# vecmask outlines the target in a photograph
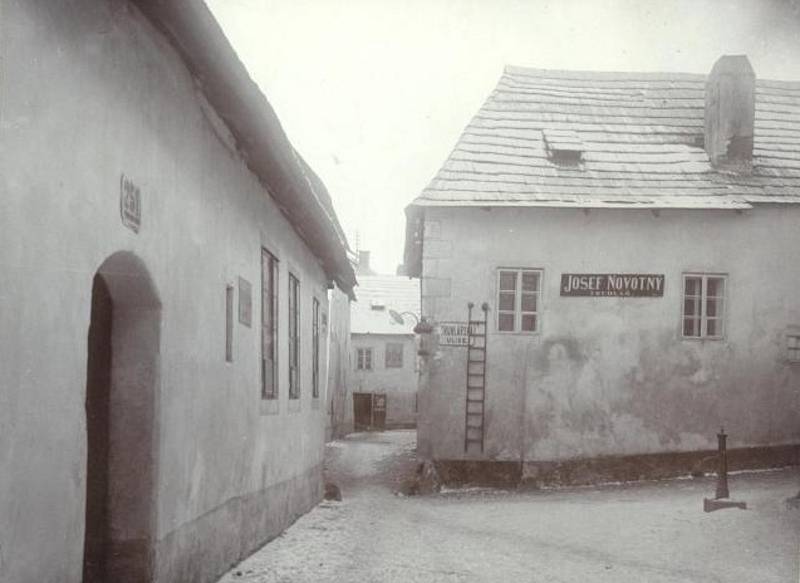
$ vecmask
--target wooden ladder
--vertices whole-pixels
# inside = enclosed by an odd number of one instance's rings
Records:
[[[484,450],[484,433],[485,411],[486,381],[487,329],[488,304],[484,302],[481,307],[483,314],[483,320],[473,320],[472,313],[475,304],[468,302],[467,358],[466,387],[465,432],[465,454],[478,449],[481,454]]]

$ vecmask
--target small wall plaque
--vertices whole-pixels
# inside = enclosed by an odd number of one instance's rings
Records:
[[[439,345],[444,346],[451,346],[466,347],[469,343],[469,324],[466,322],[440,322],[438,325],[439,341]],[[476,333],[476,326],[473,324],[473,334]]]
[[[239,315],[239,322],[247,327],[251,327],[252,323],[252,286],[250,282],[241,277],[238,278],[239,292],[239,307],[238,311]]]
[[[133,181],[122,174],[120,180],[120,209],[122,224],[137,234],[141,225],[141,196],[140,189],[135,185]]]

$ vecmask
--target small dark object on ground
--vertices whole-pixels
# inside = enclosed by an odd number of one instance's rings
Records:
[[[342,501],[342,496],[340,488],[336,484],[330,483],[325,483],[324,492],[324,499],[329,500]]]
[[[728,508],[739,508],[745,510],[747,509],[746,502],[726,499],[712,499],[704,498],[703,508],[704,512],[712,512],[716,510]]]
[[[786,505],[789,507],[797,509],[800,508],[800,491],[796,496],[786,499]]]

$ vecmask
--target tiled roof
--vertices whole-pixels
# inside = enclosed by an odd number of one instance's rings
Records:
[[[714,171],[703,147],[706,76],[690,74],[617,73],[552,71],[508,66],[492,94],[464,131],[449,158],[414,205],[482,205],[614,207],[747,208],[757,202],[800,202],[800,82],[757,80],[753,169],[750,175]],[[548,157],[547,139],[584,147],[579,165],[558,165]]]
[[[412,334],[416,321],[408,315],[403,316],[404,324],[397,323],[390,315],[389,310],[393,310],[399,313],[410,312],[419,318],[420,312],[420,281],[403,276],[375,275],[375,276],[358,276],[358,286],[356,291],[357,301],[351,302],[351,332],[358,334]]]

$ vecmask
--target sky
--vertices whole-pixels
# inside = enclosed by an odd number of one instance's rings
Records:
[[[468,122],[492,91],[506,65],[575,70],[708,72],[721,54],[747,54],[759,78],[800,80],[800,0],[252,0],[205,0],[249,72],[273,106],[291,142],[326,184],[352,249],[371,250],[373,267],[382,273],[393,273],[402,259],[405,223],[404,208],[419,195],[446,159]]]

